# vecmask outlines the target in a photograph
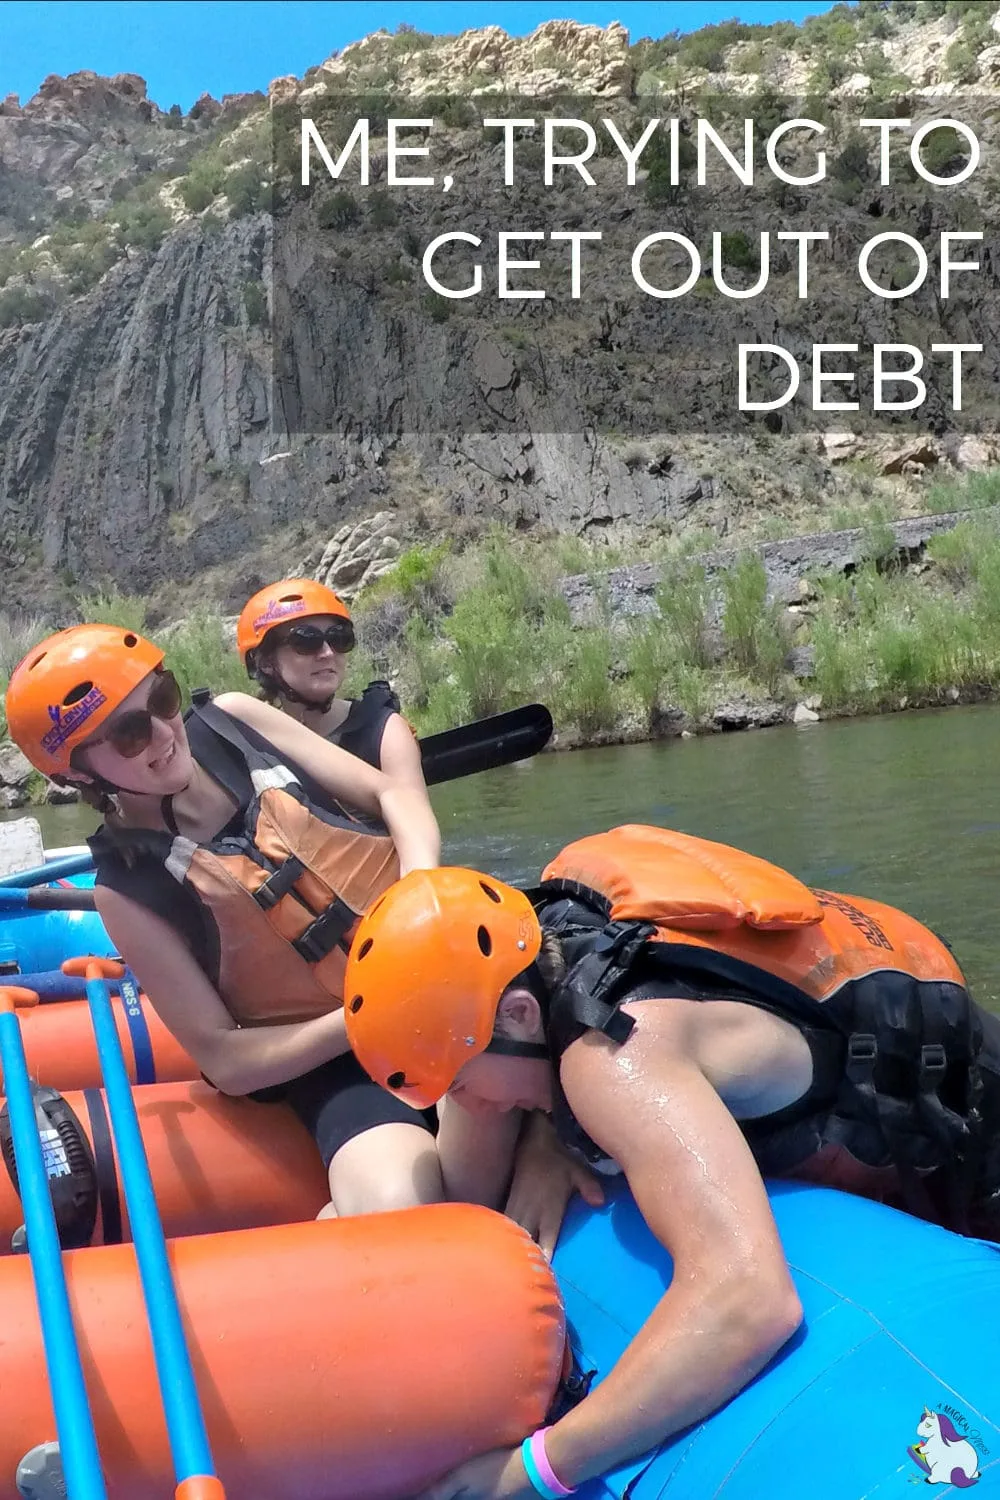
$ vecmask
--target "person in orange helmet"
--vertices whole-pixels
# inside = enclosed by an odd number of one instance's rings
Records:
[[[237,646],[248,675],[260,685],[262,697],[326,739],[426,794],[419,747],[406,721],[400,716],[398,700],[387,681],[372,681],[357,700],[337,697],[345,675],[347,657],[356,644],[353,624],[344,602],[329,588],[311,579],[284,579],[259,591],[246,603],[237,624]]]
[[[57,781],[75,783],[106,818],[90,843],[95,858],[97,907],[117,948],[135,971],[160,1016],[210,1080],[225,1093],[286,1100],[312,1131],[329,1171],[332,1212],[350,1214],[438,1200],[443,1192],[431,1116],[413,1109],[372,1082],[351,1054],[343,1023],[342,988],[347,946],[359,916],[400,875],[437,864],[440,834],[424,794],[409,780],[379,770],[312,733],[294,718],[248,695],[232,693],[197,703],[182,717],[180,691],[159,647],[130,630],[85,624],[53,635],[28,652],[11,677],[6,702],[9,733],[35,767]]]
[[[338,698],[349,653],[355,648],[355,632],[347,607],[333,591],[315,580],[287,578],[259,590],[245,605],[237,624],[237,648],[249,676],[260,685],[262,698],[319,735],[410,787],[429,819],[433,817],[422,768],[419,744],[399,710],[399,702],[387,681],[372,681],[357,700]],[[566,1199],[576,1190],[594,1205],[603,1198],[595,1177],[561,1150],[543,1115],[525,1122],[506,1211],[536,1238],[547,1255],[551,1255]]]
[[[548,864],[539,887],[527,894],[477,871],[447,868],[414,872],[396,884],[361,921],[345,976],[346,1026],[355,1054],[374,1079],[416,1106],[448,1096],[438,1147],[446,1192],[497,1208],[521,1112],[549,1111],[563,1143],[602,1173],[623,1173],[650,1229],[674,1259],[672,1284],[617,1364],[578,1406],[516,1448],[473,1457],[425,1492],[419,1500],[524,1500],[561,1494],[642,1454],[713,1411],[749,1382],[795,1332],[802,1314],[761,1174],[800,1177],[906,1205],[945,1222],[964,1210],[966,1230],[1000,1237],[1000,1020],[974,1006],[950,950],[918,922],[878,902],[809,888],[755,856],[667,830],[631,825],[578,840]]]

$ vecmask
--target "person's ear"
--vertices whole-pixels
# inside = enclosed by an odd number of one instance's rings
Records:
[[[542,1033],[542,1019],[540,1007],[534,995],[526,987],[515,985],[508,988],[502,995],[496,1017],[502,1025],[506,1034],[516,1040],[532,1040]]]

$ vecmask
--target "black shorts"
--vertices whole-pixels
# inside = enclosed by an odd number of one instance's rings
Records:
[[[352,1139],[377,1126],[389,1123],[411,1124],[436,1134],[436,1110],[418,1111],[405,1104],[373,1081],[352,1054],[348,1052],[283,1085],[258,1091],[249,1096],[262,1102],[285,1102],[291,1107],[312,1135],[327,1167],[340,1149]]]

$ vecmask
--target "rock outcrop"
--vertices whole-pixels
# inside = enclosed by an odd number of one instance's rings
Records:
[[[708,358],[721,339],[720,312],[704,297],[678,312],[675,328],[706,357],[673,365],[650,307],[633,313],[602,284],[580,326],[523,308],[501,334],[469,317],[430,318],[421,300],[419,248],[438,227],[467,228],[471,201],[488,227],[534,207],[552,219],[551,190],[485,193],[481,145],[448,138],[467,180],[465,194],[442,195],[376,230],[358,203],[339,259],[288,357],[272,347],[268,318],[305,273],[299,246],[252,203],[232,215],[210,172],[200,198],[185,176],[207,144],[251,177],[268,165],[240,155],[265,121],[258,95],[203,96],[184,119],[150,101],[141,77],[51,76],[25,105],[10,96],[0,106],[0,279],[5,245],[24,245],[28,260],[0,290],[21,307],[0,315],[0,568],[56,619],[68,591],[104,579],[144,594],[162,590],[153,614],[177,614],[204,587],[223,609],[238,607],[255,586],[309,555],[334,586],[353,593],[392,561],[392,551],[433,532],[471,535],[491,524],[612,539],[619,529],[717,527],[759,498],[725,473],[724,452],[751,445],[759,428],[722,431],[733,407]],[[382,32],[346,48],[301,79],[276,79],[270,104],[390,87],[400,97],[507,91],[545,99],[567,90],[609,109],[635,95],[637,57],[624,29],[550,20],[522,39],[492,26],[445,39]],[[902,485],[935,471],[988,467],[999,453],[992,438],[953,434],[935,407],[935,430],[873,443],[834,432],[769,464],[774,484],[837,493],[838,471],[861,457]],[[46,277],[56,275],[57,230],[69,216],[85,228],[112,223],[107,256],[78,295],[65,259],[58,298],[45,299]],[[907,50],[928,87],[939,85],[956,28],[945,21],[888,30],[878,46],[893,67]],[[634,242],[650,220],[643,192],[626,201],[603,159],[589,205],[616,245]],[[777,297],[752,312],[761,339],[795,342],[803,329]],[[330,421],[313,427],[297,419],[318,384],[331,392]],[[798,88],[817,59],[786,48],[780,85]],[[660,360],[658,378],[635,368],[624,329],[629,316],[638,347]],[[357,411],[347,399],[353,360],[363,363],[369,409]],[[869,335],[833,303],[837,337]],[[629,441],[630,432],[660,432],[680,419],[679,437]],[[167,221],[146,243],[140,231],[150,207]],[[727,87],[760,76],[733,68],[711,76]],[[110,216],[126,198],[139,232]],[[898,218],[899,204],[882,194],[878,214]],[[372,516],[389,516],[380,535],[363,533]],[[569,195],[558,195],[563,219],[575,222]]]

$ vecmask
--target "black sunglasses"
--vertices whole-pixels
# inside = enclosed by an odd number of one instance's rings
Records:
[[[289,646],[298,656],[317,656],[325,643],[336,653],[346,654],[354,648],[356,641],[353,624],[349,619],[338,618],[324,628],[319,626],[305,623],[290,626],[276,644]]]
[[[165,721],[175,718],[180,711],[182,699],[181,690],[177,680],[169,670],[163,670],[157,674],[145,708],[127,711],[107,723],[103,734],[89,741],[86,749],[106,741],[124,758],[134,758],[148,748],[153,736],[153,717]]]

